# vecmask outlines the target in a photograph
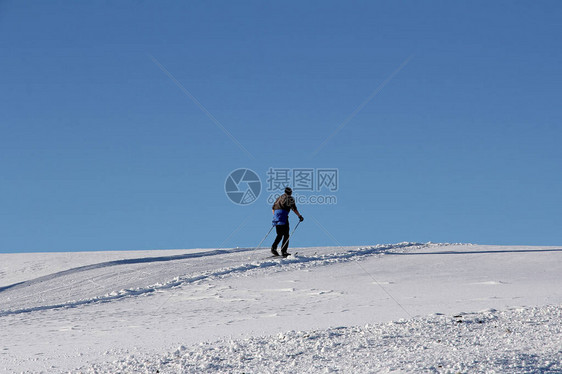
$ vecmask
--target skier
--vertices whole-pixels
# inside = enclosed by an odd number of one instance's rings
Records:
[[[290,187],[286,187],[284,191],[285,193],[277,198],[272,208],[273,214],[273,224],[276,228],[277,235],[271,247],[271,251],[274,256],[279,256],[277,249],[278,244],[283,240],[281,254],[284,258],[290,255],[287,251],[289,243],[289,222],[288,217],[291,210],[296,214],[301,222],[302,222],[304,218],[299,212],[295,204],[295,200],[292,196],[292,190]]]

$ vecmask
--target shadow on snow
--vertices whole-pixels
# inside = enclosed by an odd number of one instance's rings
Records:
[[[26,281],[20,282],[6,286],[0,288],[0,292],[1,292],[18,287],[24,287],[43,282],[52,280],[66,275],[98,269],[122,265],[163,262],[174,261],[187,259],[207,257],[236,253],[241,253],[254,250],[251,248],[240,248],[238,249],[219,249],[210,251],[193,253],[180,255],[151,257],[117,260],[88,265],[77,267],[40,277]]]
[[[493,254],[516,253],[529,253],[552,252],[562,252],[562,249],[526,249],[524,250],[496,250],[474,251],[447,251],[425,252],[414,252],[392,253],[388,253],[388,255],[405,256],[432,255],[456,255],[479,254]]]

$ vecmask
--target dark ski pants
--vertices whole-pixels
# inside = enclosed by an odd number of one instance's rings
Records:
[[[287,251],[289,244],[289,226],[288,224],[286,225],[277,225],[276,227],[276,231],[277,235],[272,245],[272,249],[275,250],[277,249],[279,243],[283,240],[282,247],[282,253]]]

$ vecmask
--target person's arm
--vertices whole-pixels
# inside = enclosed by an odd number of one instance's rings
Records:
[[[302,215],[301,215],[296,207],[296,206],[292,208],[293,212],[297,215],[300,221],[303,221],[303,219]]]

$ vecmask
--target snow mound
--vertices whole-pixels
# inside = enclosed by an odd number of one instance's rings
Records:
[[[283,259],[265,259],[255,260],[255,250],[246,248],[228,249],[219,249],[181,255],[150,257],[115,260],[76,267],[33,279],[0,287],[0,317],[10,315],[65,308],[70,308],[97,303],[103,303],[149,294],[182,286],[209,279],[223,278],[228,276],[253,274],[256,270],[283,267],[286,271],[298,269],[337,264],[362,259],[366,257],[388,253],[402,253],[431,244],[404,242],[403,243],[355,248],[342,251],[339,247],[333,252],[327,252],[327,248],[317,248],[313,254]],[[179,267],[178,271],[187,271],[170,279],[161,279],[162,275],[170,271],[171,264],[194,259],[207,261],[213,266],[204,270],[200,267],[193,269]],[[153,265],[159,263],[161,271],[150,270],[157,277],[143,279],[139,278],[139,269],[134,267],[140,265]],[[22,290],[31,298],[22,297]],[[41,293],[41,298],[36,297],[37,293]],[[87,298],[77,298],[89,294]],[[150,280],[159,280],[151,284]],[[218,257],[221,261],[215,262]]]
[[[256,251],[252,248],[166,250],[167,251],[0,255],[0,372],[101,373],[298,372],[511,372],[562,373],[561,363],[562,247],[501,246],[400,243],[373,246],[293,248],[294,258],[271,258],[268,250]],[[472,315],[460,311],[484,311]]]
[[[257,337],[241,340],[225,340],[186,347],[182,346],[167,355],[151,357],[127,357],[109,364],[84,367],[76,371],[89,373],[132,372],[173,373],[226,372],[230,373],[337,372],[369,373],[376,372],[438,372],[442,373],[475,372],[562,373],[562,306],[546,306],[531,308],[522,308],[500,312],[493,310],[472,314],[449,316],[436,315],[428,317],[388,323],[362,326],[333,328],[319,331],[292,331],[271,336]]]

